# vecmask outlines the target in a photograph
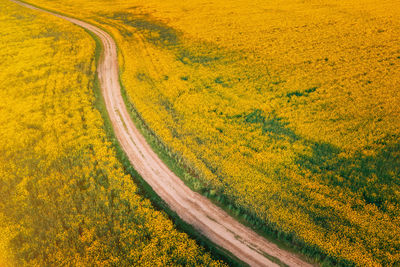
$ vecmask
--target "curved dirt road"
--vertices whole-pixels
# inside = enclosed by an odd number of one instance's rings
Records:
[[[107,110],[117,138],[135,169],[162,199],[185,221],[194,227],[211,241],[229,251],[242,261],[252,266],[279,266],[268,258],[272,257],[289,266],[312,266],[295,255],[279,248],[274,244],[260,236],[250,229],[239,223],[220,208],[215,205],[205,197],[192,191],[172,172],[165,165],[152,150],[131,120],[121,95],[119,79],[116,44],[109,34],[94,26],[76,19],[49,12],[15,0],[10,0],[16,3],[31,9],[39,10],[69,21],[86,29],[98,36],[102,43],[103,49],[98,68],[98,75]]]

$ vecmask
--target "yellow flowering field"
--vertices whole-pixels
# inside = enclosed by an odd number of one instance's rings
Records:
[[[246,218],[263,231],[302,247],[310,254],[324,255],[343,264],[365,266],[395,265],[400,263],[400,21],[400,6],[397,0],[311,0],[307,1],[291,0],[263,1],[194,0],[190,1],[164,0],[128,0],[83,2],[78,0],[61,1],[31,0],[29,2],[81,18],[101,26],[113,34],[119,46],[122,81],[132,104],[149,127],[188,172],[196,190],[205,191],[247,214]]]
[[[169,266],[173,265],[190,266],[219,266],[223,264],[215,260],[184,233],[179,232],[165,213],[155,210],[150,201],[140,196],[131,176],[125,174],[103,127],[104,123],[99,111],[94,107],[97,103],[94,92],[95,62],[95,41],[83,30],[63,20],[21,7],[9,1],[0,1],[0,183],[0,266]]]

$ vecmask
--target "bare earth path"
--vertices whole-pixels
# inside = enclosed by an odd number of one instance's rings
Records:
[[[76,19],[49,12],[15,0],[10,0],[31,9],[39,10],[69,21],[86,29],[98,36],[102,43],[103,49],[98,68],[98,72],[102,93],[105,99],[106,107],[112,123],[116,137],[135,169],[162,199],[185,221],[194,227],[211,241],[229,251],[244,262],[252,266],[279,266],[268,258],[264,255],[269,255],[290,266],[311,266],[292,253],[285,251],[238,222],[223,210],[215,205],[205,197],[191,190],[171,171],[167,167],[152,150],[131,120],[121,95],[119,79],[116,44],[109,34],[95,26]]]

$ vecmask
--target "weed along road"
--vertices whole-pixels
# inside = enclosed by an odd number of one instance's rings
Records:
[[[69,21],[88,30],[97,36],[101,41],[103,48],[98,68],[98,75],[102,92],[110,119],[116,136],[122,148],[125,152],[134,168],[153,189],[169,206],[178,216],[218,246],[228,251],[244,262],[252,266],[277,266],[281,265],[298,266],[312,266],[296,255],[281,248],[257,234],[249,228],[241,224],[205,197],[193,191],[188,187],[171,171],[167,167],[152,150],[134,124],[131,119],[124,103],[119,82],[119,75],[116,44],[110,35],[97,27],[82,21],[57,14],[18,1],[10,0],[31,9],[39,10]]]

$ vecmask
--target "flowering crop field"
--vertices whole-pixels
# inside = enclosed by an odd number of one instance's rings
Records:
[[[99,104],[94,94],[95,60],[95,41],[83,30],[67,22],[45,14],[28,10],[8,1],[0,1],[0,145],[0,266],[137,266],[206,265],[217,266],[223,264],[215,260],[184,233],[178,232],[171,221],[163,212],[156,211],[149,201],[141,197],[131,177],[125,174],[106,135],[100,113],[94,106]]]
[[[209,0],[178,1],[174,0],[95,0],[84,3],[78,0],[61,1],[29,0],[35,4],[79,17],[103,27],[113,34],[119,46],[121,75],[130,102],[156,136],[188,171],[187,178],[196,190],[205,191],[244,213],[258,228],[279,238],[301,246],[310,253],[326,256],[342,264],[365,266],[393,265],[400,264],[400,15],[400,6],[397,0],[308,0],[247,1]]]

